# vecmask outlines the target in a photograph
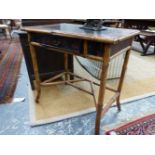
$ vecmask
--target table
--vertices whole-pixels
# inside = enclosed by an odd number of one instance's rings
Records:
[[[129,28],[138,29],[142,31],[140,34],[141,35],[137,37],[137,38],[141,45],[143,50],[142,56],[150,55],[150,54],[149,54],[147,53],[148,49],[151,46],[149,45],[154,45],[155,43],[154,43],[155,38],[153,32],[152,34],[148,32],[146,32],[144,31],[152,27],[154,28],[155,26],[155,20],[153,19],[124,19],[124,26],[125,28]],[[154,49],[154,53],[151,53],[151,56],[152,54],[155,54],[155,51]],[[146,43],[146,46],[143,44]],[[142,36],[144,37],[141,37]]]
[[[67,84],[87,93],[91,95],[94,99],[96,110],[95,135],[100,133],[100,123],[101,117],[105,115],[105,114],[114,102],[116,101],[118,110],[121,110],[120,105],[120,96],[126,70],[130,53],[131,46],[133,39],[139,32],[138,30],[123,29],[117,28],[111,28],[107,27],[107,29],[102,31],[94,31],[81,29],[82,25],[74,24],[67,24],[61,23],[63,24],[58,24],[42,26],[25,27],[21,29],[28,32],[30,48],[33,65],[35,75],[37,95],[36,97],[36,101],[38,104],[41,92],[41,86],[49,86],[59,84]],[[45,81],[41,82],[39,77],[36,53],[36,48],[47,48],[47,49],[62,53],[64,56],[64,72],[61,73]],[[69,71],[68,66],[67,59],[68,61],[68,55],[76,55],[95,60],[103,62],[101,75],[100,78],[100,84],[94,82],[87,79],[88,78],[81,77]],[[122,52],[126,52],[125,57],[119,84],[117,90],[106,86],[106,79],[108,67],[110,60],[112,59],[117,55]],[[115,93],[113,97],[109,101],[103,108],[103,103],[105,92],[105,88]],[[79,82],[81,81],[87,81],[90,85],[91,91],[88,91],[74,85],[75,82]],[[93,86],[94,84],[99,86],[99,92],[98,99],[95,98]],[[64,79],[61,81],[53,81],[63,76]],[[50,41],[46,41],[46,37],[50,37]],[[71,79],[70,76],[77,77]]]
[[[141,31],[139,35],[138,34],[138,39],[142,47],[143,51],[142,56],[155,54],[155,33],[154,31],[150,31],[144,30],[146,31]],[[147,52],[148,50],[151,45],[153,45],[154,47],[154,53],[150,53],[148,54]],[[146,45],[144,45],[145,42]]]

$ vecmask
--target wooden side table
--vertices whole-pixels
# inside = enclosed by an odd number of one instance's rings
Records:
[[[36,102],[39,103],[39,100],[41,92],[41,86],[50,86],[60,84],[66,84],[76,88],[84,92],[89,94],[93,97],[96,110],[95,134],[100,134],[100,125],[101,117],[105,115],[105,114],[114,102],[116,101],[118,110],[121,110],[120,105],[120,96],[124,79],[129,57],[133,38],[140,32],[136,30],[123,29],[115,28],[108,28],[103,31],[94,31],[81,29],[82,25],[70,24],[56,24],[54,25],[38,26],[26,27],[22,29],[27,31],[29,35],[29,41],[31,54],[35,76],[37,94],[36,98]],[[37,56],[36,48],[45,48],[57,52],[64,54],[64,71],[56,76],[42,82],[40,81],[38,69],[37,59],[36,54]],[[68,59],[68,55],[75,55],[83,57],[94,60],[102,61],[102,71],[100,77],[100,82],[99,84],[89,80],[87,78],[77,75],[69,70],[67,61]],[[123,52],[125,52],[125,57],[119,84],[117,90],[106,86],[107,72],[110,60],[114,58],[114,57]],[[104,107],[103,104],[105,93],[105,88],[115,93],[114,95]],[[90,85],[90,91],[86,90],[74,85],[75,82],[79,82],[81,81],[87,81]],[[93,87],[94,84],[99,86],[99,95],[97,99],[95,97]],[[63,81],[53,81],[59,78],[63,76]],[[75,79],[71,80],[71,76],[77,77]],[[46,37],[50,37],[50,41],[47,41]]]

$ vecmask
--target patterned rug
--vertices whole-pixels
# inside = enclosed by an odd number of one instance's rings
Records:
[[[141,118],[127,123],[123,125],[116,128],[114,128],[106,132],[106,135],[155,135],[155,114],[152,114]]]
[[[20,66],[22,58],[22,52],[20,43],[18,38],[15,38],[11,40],[13,41],[7,40],[1,40],[0,45],[1,54],[0,65],[0,104],[3,103],[9,103],[13,100],[12,99],[16,85],[19,73]]]

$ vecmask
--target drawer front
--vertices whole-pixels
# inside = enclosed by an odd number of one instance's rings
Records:
[[[32,41],[35,42],[42,44],[45,48],[46,45],[47,47],[58,48],[68,52],[74,53],[78,55],[79,53],[79,55],[83,54],[84,50],[84,40],[80,39],[71,38],[67,37],[58,36],[47,34],[41,34],[33,33],[32,36]],[[91,41],[87,41],[88,49],[87,53],[88,55],[101,56],[103,55],[103,50],[104,44],[100,42]]]
[[[88,54],[91,55],[98,56],[102,56],[103,54],[103,45],[104,47],[103,43],[91,41],[88,41]]]
[[[66,50],[69,52],[81,53],[83,48],[83,41],[79,39],[70,38],[57,36],[50,35],[38,34],[33,34],[32,37],[32,41],[48,46],[51,46],[52,47],[61,49]]]

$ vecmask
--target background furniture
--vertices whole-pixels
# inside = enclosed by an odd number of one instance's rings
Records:
[[[140,43],[143,49],[143,51],[142,56],[155,54],[155,32],[147,31],[142,31],[138,36],[138,40]],[[147,52],[150,46],[154,46],[154,53],[150,53],[148,54]]]
[[[21,25],[21,19],[10,19],[10,24],[11,30],[17,29],[15,30],[20,29]]]
[[[72,23],[75,21],[71,19],[22,19],[22,26],[28,26],[43,25],[53,24],[62,23]]]
[[[145,30],[149,28],[150,27],[155,27],[155,19],[124,19],[123,22],[124,28],[130,28],[134,29]]]
[[[155,46],[155,32],[149,32],[145,30],[153,29],[151,28],[155,29],[155,20],[153,19],[126,19],[122,21],[124,21],[124,27],[127,28],[138,29],[142,31],[135,39],[136,41],[140,42],[141,45],[143,50],[142,56],[149,55],[151,54],[149,53],[149,54],[147,53],[150,46]],[[154,53],[150,53],[153,54],[155,54],[155,50],[154,49]]]
[[[86,19],[22,19],[22,26],[28,26],[43,25],[51,24],[62,23],[69,23],[80,24],[84,24],[86,21]],[[122,20],[116,19],[105,19],[103,24],[106,26],[109,26],[120,27],[121,23],[122,25]]]
[[[0,20],[0,29],[3,33],[4,31],[5,36],[8,37],[8,35],[10,39],[11,37],[11,32],[10,21],[8,20],[2,19],[4,20]]]

